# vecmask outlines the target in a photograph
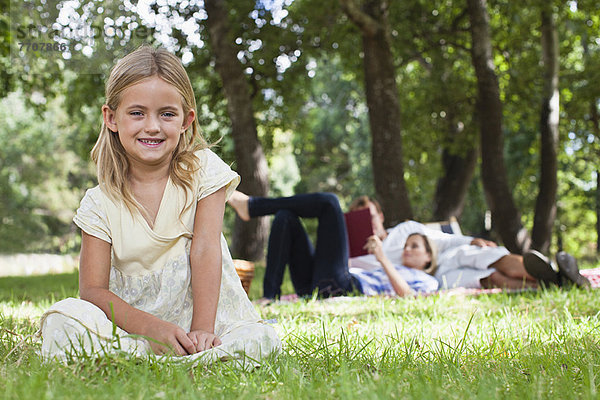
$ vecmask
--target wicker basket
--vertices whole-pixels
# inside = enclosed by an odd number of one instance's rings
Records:
[[[238,259],[234,259],[233,262],[237,273],[240,278],[243,287],[248,295],[250,287],[252,281],[254,277],[254,269],[255,271],[254,263],[246,260]]]

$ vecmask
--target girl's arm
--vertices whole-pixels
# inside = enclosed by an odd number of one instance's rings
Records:
[[[129,333],[143,335],[153,339],[157,342],[149,341],[154,353],[160,354],[173,351],[177,354],[182,355],[195,353],[195,347],[185,331],[179,327],[133,307],[109,290],[109,278],[111,263],[111,244],[82,231],[82,241],[80,257],[80,263],[79,286],[81,299],[91,302],[103,310],[109,319],[113,320],[120,327]]]
[[[191,276],[193,299],[193,315],[191,329],[188,335],[194,343],[197,351],[202,351],[221,344],[220,340],[214,333],[216,313],[220,290],[222,267],[221,236],[226,198],[226,189],[222,188],[216,192],[198,201],[194,223],[194,230],[190,253]]]
[[[406,281],[394,267],[393,265],[383,252],[382,243],[380,239],[375,234],[369,238],[365,247],[369,252],[370,254],[374,254],[386,273],[394,290],[398,296],[402,297],[413,293],[413,291]]]

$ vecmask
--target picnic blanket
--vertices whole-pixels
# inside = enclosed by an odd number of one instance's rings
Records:
[[[591,288],[596,288],[600,287],[600,267],[597,268],[587,269],[580,270],[580,273],[589,280],[591,284]]]
[[[478,289],[456,288],[454,289],[441,290],[428,295],[444,294],[447,295],[480,295],[485,294],[510,293],[519,293],[533,291],[537,289],[514,289],[508,290],[499,288],[483,289],[484,288]],[[592,289],[600,288],[600,267],[596,268],[580,270],[580,273],[590,281]],[[279,302],[291,302],[291,303],[299,301],[301,299],[295,294],[290,294],[288,295],[284,295],[280,297]],[[334,301],[339,298],[326,299],[330,301],[333,299]],[[267,304],[271,302],[266,302]]]
[[[490,294],[501,293],[519,293],[535,291],[538,289],[527,288],[521,289],[506,289],[498,288],[482,289],[477,289],[455,288],[456,289],[441,290],[437,292],[451,295],[463,294],[470,295]],[[580,270],[580,273],[590,281],[591,289],[595,289],[600,288],[600,267],[597,268]]]

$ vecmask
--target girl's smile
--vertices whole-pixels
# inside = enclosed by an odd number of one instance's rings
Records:
[[[161,139],[138,139],[140,142],[150,147],[156,147],[165,141]]]

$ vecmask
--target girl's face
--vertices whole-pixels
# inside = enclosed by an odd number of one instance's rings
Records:
[[[405,245],[402,258],[404,266],[411,268],[423,270],[430,261],[431,263],[431,256],[427,251],[424,238],[419,235],[413,235],[408,238]]]
[[[117,110],[111,110],[106,104],[102,110],[106,126],[113,132],[118,132],[119,138],[133,167],[145,166],[160,167],[168,166],[182,134],[192,122],[195,116],[195,110],[183,110],[181,94],[174,87],[157,76],[153,76],[138,83],[124,90]]]

